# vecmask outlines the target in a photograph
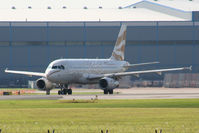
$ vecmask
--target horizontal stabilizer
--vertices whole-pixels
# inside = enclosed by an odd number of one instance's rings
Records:
[[[130,64],[127,66],[125,67],[133,67],[146,65],[157,64],[161,62],[145,62],[147,63],[142,63],[134,64]]]

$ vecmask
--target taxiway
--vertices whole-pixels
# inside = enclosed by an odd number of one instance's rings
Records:
[[[4,96],[0,96],[0,100],[16,100],[41,99],[52,99],[50,100],[58,99],[63,100],[82,99],[178,99],[195,98],[199,98],[199,89],[197,88],[133,88],[129,89],[117,89],[115,90],[116,94],[111,95],[97,94],[98,95],[93,94],[89,94],[69,95],[63,95],[65,96],[59,95],[45,95],[45,93],[40,95],[18,95]],[[92,89],[90,90],[88,89],[85,90],[87,92],[99,92],[102,90],[98,90]],[[79,92],[84,92],[84,90],[85,89],[74,89],[74,91]]]

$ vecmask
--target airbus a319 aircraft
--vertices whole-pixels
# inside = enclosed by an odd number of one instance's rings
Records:
[[[50,90],[54,88],[56,85],[60,85],[60,89],[57,94],[61,95],[72,94],[72,89],[67,86],[74,84],[99,84],[100,88],[104,90],[104,94],[113,94],[113,90],[119,86],[119,80],[122,76],[133,75],[137,75],[145,73],[158,73],[170,71],[177,71],[181,70],[190,69],[191,71],[191,66],[189,67],[174,68],[166,69],[147,70],[141,71],[137,71],[125,72],[129,67],[143,65],[159,63],[157,62],[152,62],[136,64],[131,64],[124,60],[124,55],[126,40],[126,33],[127,27],[124,23],[121,27],[117,40],[112,53],[111,57],[107,59],[59,59],[54,61],[50,63],[45,72],[45,73],[36,72],[20,71],[10,70],[6,69],[5,72],[9,73],[22,74],[32,76],[42,76],[36,82],[37,87],[41,90],[46,91],[46,94],[50,94]]]

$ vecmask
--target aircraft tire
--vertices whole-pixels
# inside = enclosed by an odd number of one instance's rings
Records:
[[[111,90],[108,90],[109,94],[113,94],[113,89],[109,89]]]
[[[104,94],[108,94],[108,89],[104,89]]]
[[[62,94],[60,89],[59,91],[58,89],[58,95],[61,95]]]
[[[68,89],[68,95],[72,95],[72,89]]]
[[[62,94],[65,95],[68,93],[68,89],[63,89],[63,90]]]

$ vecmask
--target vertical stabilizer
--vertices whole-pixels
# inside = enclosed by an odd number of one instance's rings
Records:
[[[112,55],[110,58],[110,59],[117,60],[121,61],[124,60],[124,55],[126,40],[126,34],[127,26],[124,24],[122,24],[120,31],[118,35],[117,42],[116,40],[115,46],[113,50]]]

